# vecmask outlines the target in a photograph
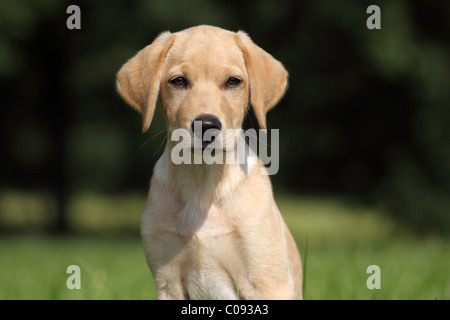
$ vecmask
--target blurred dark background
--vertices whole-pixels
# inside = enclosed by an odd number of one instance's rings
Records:
[[[49,200],[48,231],[69,232],[74,229],[67,217],[68,203],[80,192],[100,193],[109,197],[132,192],[146,194],[153,166],[161,152],[165,127],[160,110],[156,115],[148,133],[141,134],[141,116],[124,103],[115,90],[115,75],[123,63],[165,30],[176,31],[199,24],[210,24],[234,31],[246,30],[255,42],[283,63],[290,73],[289,89],[283,100],[268,116],[268,128],[280,128],[280,170],[272,179],[276,190],[294,195],[334,195],[380,208],[416,233],[436,233],[449,236],[450,230],[450,1],[337,1],[327,0],[175,1],[152,0],[130,1],[49,1],[1,0],[0,5],[0,192],[7,197],[16,192],[37,192]],[[66,28],[67,8],[72,3],[81,8],[81,30],[70,30]],[[381,30],[368,30],[366,7],[376,3],[381,9]],[[2,219],[0,211],[0,231],[10,228]],[[250,114],[246,126],[257,123]]]

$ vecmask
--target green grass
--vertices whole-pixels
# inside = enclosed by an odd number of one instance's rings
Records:
[[[415,238],[378,211],[360,207],[335,199],[304,199],[282,198],[278,200],[280,209],[296,240],[302,254],[307,252],[304,295],[305,299],[450,299],[450,241],[435,237]],[[369,265],[378,265],[381,270],[381,289],[368,290],[365,282],[369,276],[366,272]]]
[[[140,241],[136,238],[122,237],[109,238],[47,237],[28,236],[24,237],[7,237],[3,236],[0,241],[0,252],[2,252],[0,263],[0,299],[152,299],[156,297],[152,278],[146,264]],[[65,284],[70,274],[66,274],[67,267],[71,265],[79,265],[81,272],[81,290],[69,290]]]
[[[340,199],[324,198],[300,198],[284,196],[276,199],[281,211],[296,240],[306,265],[304,299],[450,299],[450,240],[436,237],[415,238],[378,211],[346,203]],[[146,201],[143,195],[99,196],[85,194],[75,197],[69,207],[70,219],[77,229],[90,234],[83,236],[52,237],[33,233],[26,235],[0,234],[0,299],[155,299],[155,292],[152,277],[146,263],[138,233],[139,215]],[[49,197],[11,192],[0,194],[0,225],[17,227],[27,223],[35,230],[43,229],[41,225],[49,220],[44,211],[52,206],[45,204]],[[69,290],[66,286],[66,268],[73,263],[81,268],[81,290]],[[369,265],[378,265],[381,270],[381,289],[369,290],[366,286],[367,275],[366,270]],[[136,231],[134,236],[120,233],[123,228]]]

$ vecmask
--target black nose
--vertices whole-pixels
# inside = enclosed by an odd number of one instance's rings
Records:
[[[210,129],[214,129],[216,131],[214,132],[213,133],[213,137],[218,134],[222,127],[222,125],[220,121],[216,116],[209,114],[203,114],[198,116],[197,116],[192,123],[191,126],[192,131],[198,136],[201,133],[202,137],[203,137],[204,132],[205,132]],[[194,123],[198,121],[201,122],[201,132],[200,132],[199,132],[195,130],[196,125]]]

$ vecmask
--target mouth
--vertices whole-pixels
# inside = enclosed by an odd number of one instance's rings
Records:
[[[217,146],[212,145],[209,141],[206,142],[202,142],[202,143],[201,147],[196,146],[192,145],[191,148],[191,152],[195,153],[196,152],[202,153],[205,151],[210,152],[212,156],[216,154],[216,152],[221,153],[223,152],[224,153],[228,151],[226,147]]]
[[[207,147],[208,146],[215,140],[213,139],[210,140],[212,141],[207,141],[203,140],[202,143],[202,150],[205,150]],[[213,136],[212,138],[214,138]]]
[[[236,148],[237,136],[236,132],[241,132],[229,129],[225,132],[219,131],[217,135],[206,134],[198,135],[189,130],[181,128],[177,128],[170,131],[171,141],[175,142],[174,145],[178,145],[182,149],[191,151],[193,153],[216,155],[222,153],[234,152],[232,151]],[[232,133],[228,132],[232,130]]]
[[[191,147],[192,151],[195,151],[216,150],[224,148],[221,142],[220,139],[216,139],[216,136],[207,137],[203,136],[204,137],[199,137],[194,135],[194,139],[193,143]]]

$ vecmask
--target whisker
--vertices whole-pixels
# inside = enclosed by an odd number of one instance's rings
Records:
[[[245,134],[251,137],[256,137],[258,141],[259,142],[263,144],[267,147],[271,148],[271,144],[265,143],[267,142],[262,141],[258,135],[252,135],[252,134],[248,132]]]
[[[157,133],[144,142],[136,151],[137,152],[146,144],[151,140],[156,137],[162,133],[166,132],[168,130],[162,130],[164,131],[159,131],[161,132]]]
[[[258,141],[263,143],[267,147],[271,148],[271,145],[262,141],[261,140],[257,134],[256,137],[258,140]],[[251,124],[253,128],[255,127],[251,116],[248,116],[248,120],[249,119]],[[250,109],[253,114],[254,116],[255,114],[255,113],[252,107],[251,109]],[[249,133],[247,133],[248,135],[253,137],[254,136]]]
[[[166,135],[163,140],[162,142],[153,155],[154,156],[158,153],[163,145],[165,145],[166,139],[169,137]]]

